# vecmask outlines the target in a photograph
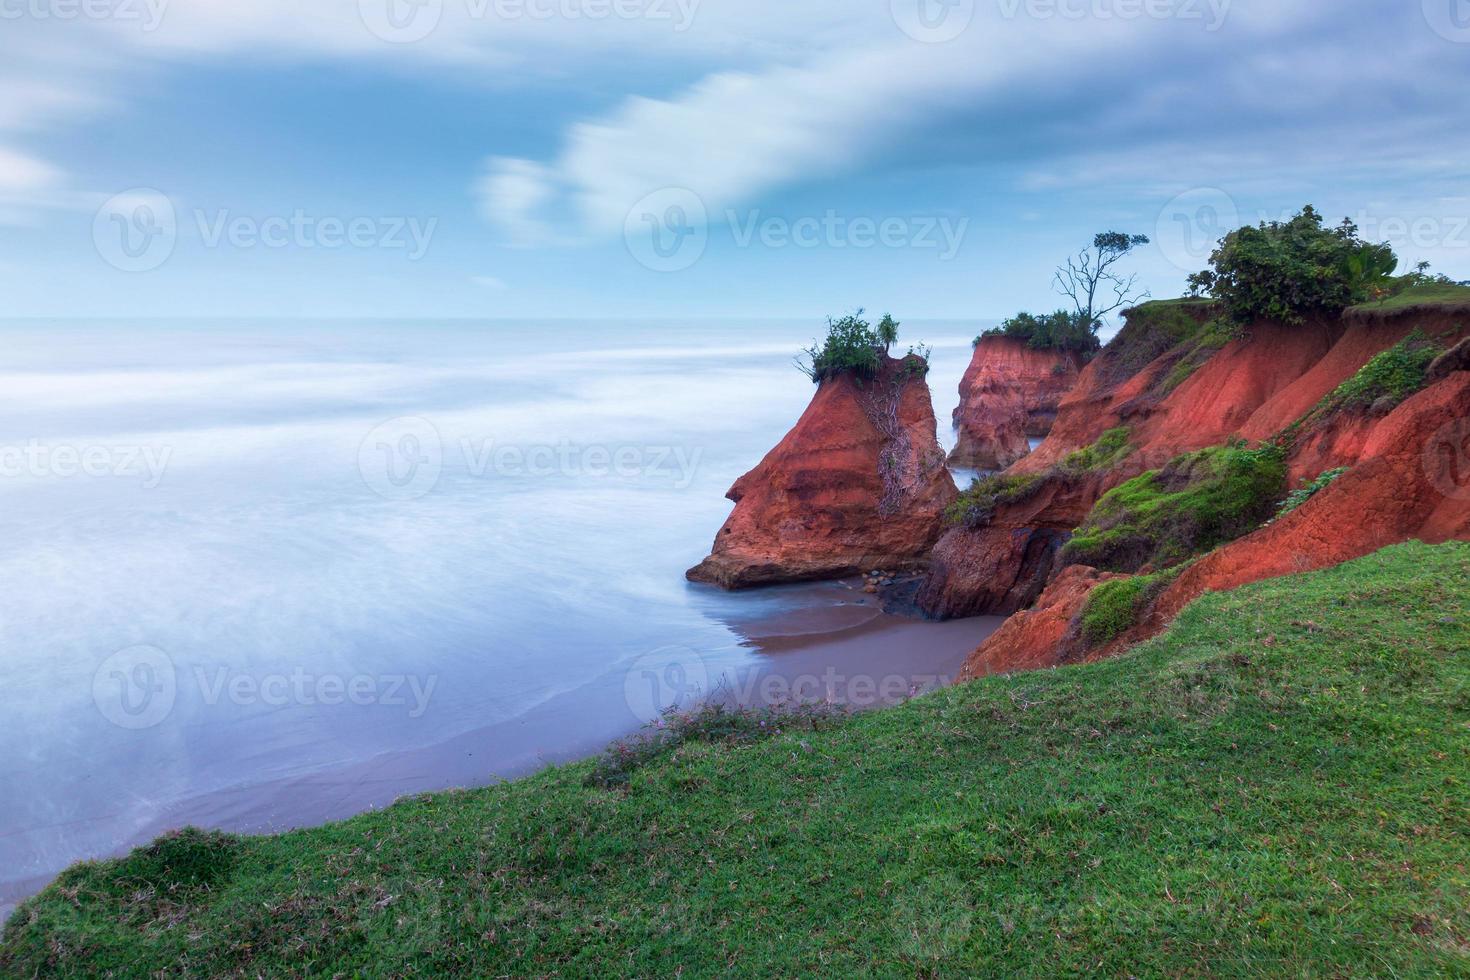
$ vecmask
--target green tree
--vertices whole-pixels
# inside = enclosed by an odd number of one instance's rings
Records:
[[[882,344],[885,351],[890,350],[893,345],[897,341],[899,324],[886,312],[876,328],[876,334],[878,339]]]
[[[1189,277],[1194,294],[1210,293],[1238,323],[1268,319],[1297,324],[1314,315],[1335,316],[1348,307],[1386,292],[1398,259],[1389,245],[1364,242],[1358,235],[1358,227],[1348,218],[1336,227],[1324,227],[1323,217],[1309,204],[1290,219],[1242,227],[1226,235],[1211,256],[1211,268]]]

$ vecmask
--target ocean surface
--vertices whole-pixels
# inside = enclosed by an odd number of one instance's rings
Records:
[[[791,358],[821,330],[821,323],[600,323],[548,321],[423,323],[11,323],[0,328],[0,677],[6,696],[0,732],[0,914],[75,859],[109,856],[183,823],[262,832],[342,817],[414,792],[491,783],[590,752],[655,717],[661,708],[719,689],[753,703],[817,696],[859,706],[899,699],[948,679],[995,620],[924,625],[883,616],[851,582],[728,594],[684,582],[683,570],[701,560],[731,507],[723,493],[789,429],[813,393]],[[906,324],[905,341],[928,341],[941,441],[952,444],[949,419],[978,322]]]

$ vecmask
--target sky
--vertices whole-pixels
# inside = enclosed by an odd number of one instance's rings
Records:
[[[1240,224],[1287,216],[1307,202],[1459,280],[1470,272],[1470,0],[747,0],[38,0],[0,1],[0,317],[820,318],[862,306],[908,318],[987,318],[1059,307],[1051,269],[1104,229],[1152,237],[1128,262],[1152,296],[1179,295],[1220,234]]]

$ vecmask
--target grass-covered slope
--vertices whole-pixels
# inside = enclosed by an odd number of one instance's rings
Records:
[[[1122,658],[1086,667],[986,679],[820,731],[800,731],[739,748],[692,742],[636,771],[624,792],[586,787],[587,763],[495,788],[422,797],[345,822],[271,838],[175,837],[122,861],[74,867],[15,915],[5,933],[0,975],[230,975],[363,974],[741,976],[1054,974],[1153,975],[1426,975],[1470,972],[1470,546],[1405,544],[1327,572],[1267,582],[1195,602],[1164,635]]]

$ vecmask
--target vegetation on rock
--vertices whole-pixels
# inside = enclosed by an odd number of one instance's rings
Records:
[[[1443,348],[1416,330],[1397,344],[1377,354],[1352,376],[1327,395],[1309,412],[1287,429],[1284,437],[1289,439],[1322,423],[1342,412],[1371,410],[1385,412],[1392,409],[1425,386],[1427,370]]]
[[[797,367],[816,384],[848,372],[860,378],[872,378],[878,374],[885,354],[897,340],[899,324],[887,313],[875,327],[863,318],[864,310],[859,310],[835,320],[829,318],[827,337],[822,341],[802,350],[807,362],[797,361]],[[923,357],[923,353],[916,348],[908,353]]]
[[[1101,346],[1095,330],[1095,322],[1063,310],[1059,310],[1054,313],[1037,316],[1024,312],[1004,321],[1000,327],[988,329],[975,339],[977,344],[986,337],[1008,337],[1024,341],[1031,348],[1074,352],[1086,359],[1093,355]]]
[[[1066,473],[1078,475],[1106,470],[1127,456],[1131,448],[1129,427],[1124,426],[1107,430],[1090,446],[1070,453],[1059,463],[1059,469]]]
[[[1368,243],[1358,237],[1358,227],[1347,218],[1337,227],[1325,227],[1321,216],[1310,204],[1290,219],[1243,227],[1226,235],[1210,258],[1212,267],[1189,278],[1195,293],[1209,293],[1237,323],[1267,320],[1299,324],[1312,315],[1334,316],[1353,305],[1388,293],[1397,259],[1389,245]]]
[[[1348,471],[1348,467],[1339,467],[1323,472],[1310,482],[1290,493],[1280,506],[1275,519],[1279,519],[1299,508],[1318,493],[1325,489]]]
[[[1273,515],[1285,489],[1285,453],[1273,443],[1254,450],[1237,444],[1200,450],[1177,457],[1159,471],[1149,471],[1109,491],[1098,502],[1060,554],[1063,564],[1086,564],[1106,571],[1136,572],[1145,567],[1168,568],[1254,530]]]
[[[1106,663],[980,679],[817,731],[789,731],[749,744],[691,740],[647,762],[614,792],[586,785],[591,761],[483,789],[418,796],[344,822],[272,836],[230,839],[230,861],[174,877],[169,863],[139,879],[132,858],[76,865],[11,917],[0,952],[0,975],[260,976],[835,975],[1462,975],[1470,915],[1464,844],[1470,792],[1463,767],[1470,718],[1470,544],[1405,545],[1326,571],[1202,596],[1160,637]]]
[[[990,522],[997,507],[1025,500],[1043,483],[1044,475],[997,474],[975,479],[967,490],[963,491],[946,509],[946,519],[952,524],[974,528],[984,526]]]

